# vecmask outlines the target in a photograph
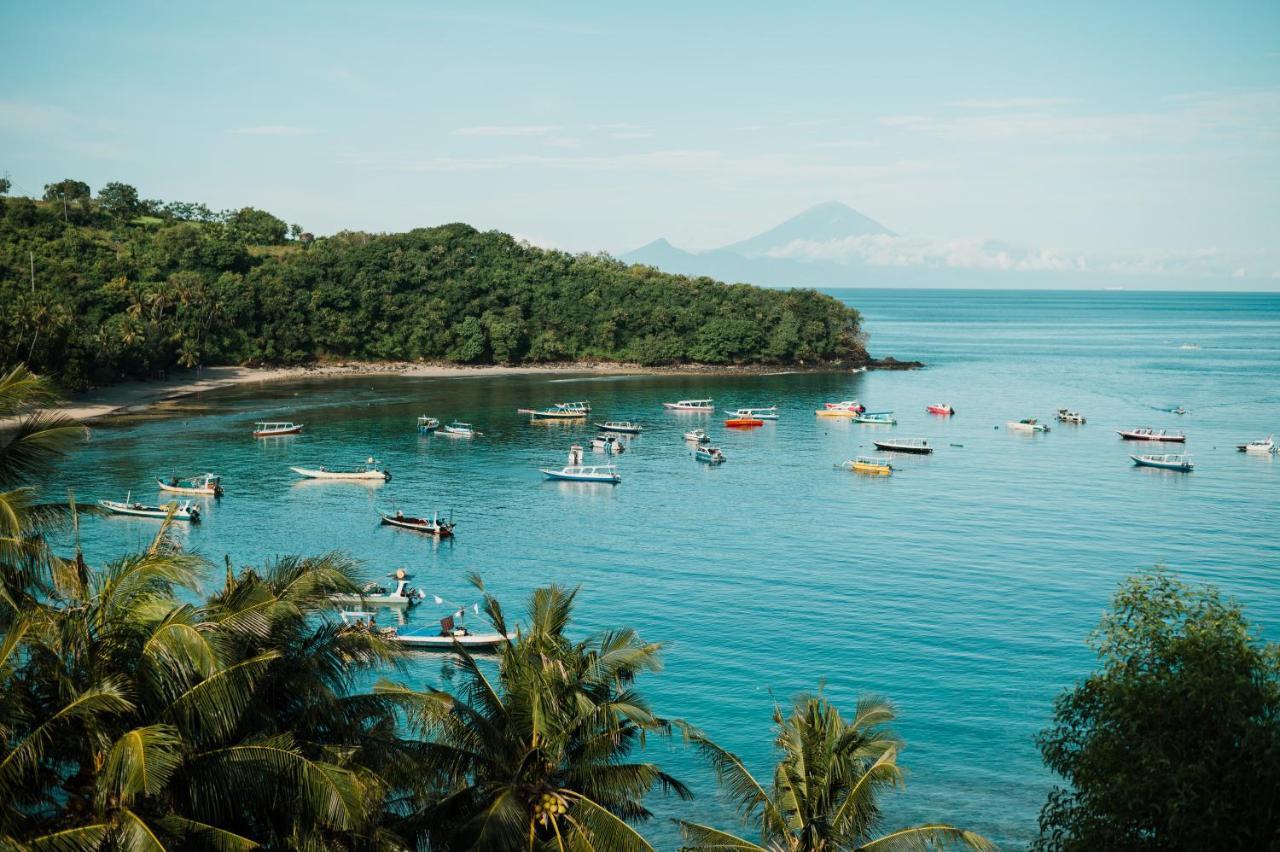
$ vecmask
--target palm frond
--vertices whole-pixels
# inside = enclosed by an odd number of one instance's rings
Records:
[[[750,818],[758,809],[761,813],[761,819],[770,832],[785,833],[786,825],[782,815],[765,789],[750,772],[738,756],[720,746],[700,732],[682,724],[687,741],[692,743],[701,756],[710,763],[727,795],[737,806],[743,818]]]
[[[211,849],[215,852],[247,852],[261,847],[260,843],[242,835],[202,822],[178,815],[167,815],[154,820],[169,834],[178,839],[181,848],[191,845],[190,841],[195,841],[199,846]]]
[[[131,730],[120,736],[108,751],[105,763],[98,775],[98,798],[100,807],[105,807],[108,801],[118,801],[127,805],[140,797],[158,795],[168,783],[180,761],[182,743],[175,728],[165,725],[152,725]]]
[[[0,846],[26,852],[93,852],[101,848],[113,827],[108,823],[96,823],[77,827],[64,829],[51,833],[42,835],[19,842],[11,838],[0,837]]]
[[[931,824],[898,830],[858,846],[857,850],[877,850],[877,852],[931,852],[940,848],[955,847],[967,848],[979,852],[994,852],[998,847],[986,838],[973,832],[942,824]]]
[[[735,835],[708,826],[677,819],[685,843],[682,849],[693,850],[737,850],[737,852],[770,852],[763,847]]]
[[[574,825],[573,832],[581,834],[588,847],[593,849],[600,848],[622,852],[637,850],[641,852],[652,852],[653,847],[628,823],[587,797],[574,791],[560,790],[560,794],[571,802],[567,815]]]

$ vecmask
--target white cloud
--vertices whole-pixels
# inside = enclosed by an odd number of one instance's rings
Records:
[[[1068,97],[1008,97],[1010,98],[965,99],[951,102],[949,106],[966,109],[1009,110],[1036,109],[1080,103],[1080,99]]]
[[[486,137],[520,137],[543,136],[553,133],[560,128],[556,125],[525,125],[521,126],[481,126],[458,128],[452,131],[452,135],[461,136]]]
[[[228,133],[236,135],[265,136],[292,136],[309,135],[315,133],[314,129],[306,127],[286,125],[263,125],[227,130]]]
[[[46,133],[64,126],[72,121],[72,116],[60,107],[47,105],[14,101],[0,101],[0,127],[23,132],[38,133]]]
[[[577,149],[582,147],[584,143],[581,139],[575,137],[555,136],[546,139],[545,144],[550,147],[565,149]]]

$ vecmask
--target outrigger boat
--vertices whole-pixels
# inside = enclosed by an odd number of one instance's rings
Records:
[[[693,449],[692,454],[696,460],[702,462],[710,464],[720,464],[725,462],[726,458],[720,449],[708,446],[698,446]]]
[[[554,420],[574,420],[585,419],[589,414],[591,410],[589,403],[585,401],[557,403],[547,408],[538,410],[522,408],[517,409],[517,413],[530,415],[533,420],[547,419]]]
[[[621,478],[614,465],[567,465],[559,470],[539,469],[549,480],[595,483],[617,484],[621,482]]]
[[[932,454],[933,448],[928,445],[927,441],[921,440],[886,440],[884,441],[873,441],[874,446],[879,450],[884,451],[923,455]]]
[[[266,420],[254,423],[253,437],[259,438],[280,436],[301,433],[304,424],[296,424],[290,421],[271,422]]]
[[[220,496],[225,492],[220,483],[221,477],[211,473],[207,473],[202,475],[183,479],[173,476],[167,481],[157,478],[157,484],[160,490],[175,493],[211,496]]]
[[[724,425],[729,428],[750,428],[759,427],[764,425],[764,420],[757,417],[749,416],[734,416],[724,421]]]
[[[1136,466],[1147,467],[1184,472],[1191,472],[1194,468],[1194,464],[1190,455],[1178,454],[1164,454],[1162,455],[1134,455],[1130,456]]]
[[[684,433],[684,440],[690,442],[701,444],[710,442],[711,439],[704,429],[698,428]]]
[[[1060,408],[1057,413],[1056,419],[1060,422],[1075,424],[1085,424],[1086,420],[1085,416],[1078,412],[1065,408]]]
[[[1117,434],[1125,440],[1158,442],[1185,443],[1187,438],[1184,433],[1169,433],[1165,430],[1156,431],[1145,427],[1126,430],[1116,430]]]
[[[1050,431],[1049,426],[1040,422],[1035,418],[1028,418],[1018,421],[1009,421],[1006,425],[1008,429],[1014,431],[1033,432],[1038,432],[1042,433]]]
[[[316,469],[303,468],[294,466],[289,469],[301,476],[312,479],[341,480],[375,480],[390,481],[391,475],[389,471],[379,467],[377,462],[370,456],[365,464],[351,470],[331,470],[323,466]]]
[[[428,434],[433,433],[440,427],[440,421],[436,418],[423,415],[418,417],[417,422],[418,431],[423,434]]]
[[[1272,436],[1267,437],[1269,438],[1254,441],[1241,445],[1237,445],[1238,451],[1251,454],[1269,454],[1275,451],[1275,447]]]
[[[513,632],[505,634],[494,632],[476,634],[467,629],[461,622],[461,610],[439,621],[439,626],[409,628],[377,627],[374,612],[342,610],[339,615],[347,629],[372,631],[385,640],[405,647],[426,650],[450,651],[458,647],[473,651],[491,650],[506,641],[514,640],[517,634]]]
[[[591,439],[591,449],[596,452],[601,452],[612,455],[622,454],[625,450],[625,445],[613,435],[605,435],[603,436],[597,436]]]
[[[200,522],[200,510],[189,501],[185,501],[181,504],[171,503],[164,506],[150,506],[131,500],[131,491],[124,501],[100,500],[99,504],[111,513],[129,516],[163,519],[169,518],[171,513],[173,521]]]
[[[863,474],[878,476],[888,476],[893,474],[893,468],[888,459],[861,456],[845,462],[840,466],[844,469]]]
[[[455,523],[443,521],[435,514],[429,519],[410,516],[405,515],[402,511],[397,510],[393,515],[380,514],[382,524],[428,534],[438,538],[452,537]]]
[[[894,425],[898,422],[892,417],[893,411],[885,411],[883,412],[868,412],[855,415],[851,418],[853,422],[866,424],[889,425]]]
[[[401,568],[386,576],[397,581],[394,590],[374,582],[366,584],[358,594],[338,593],[330,595],[330,601],[341,604],[356,604],[363,605],[372,604],[382,606],[413,606],[421,602],[425,597],[425,593],[408,585],[413,577]]]
[[[463,438],[473,438],[484,434],[473,428],[472,424],[454,420],[449,424],[439,428],[437,434]]]
[[[778,420],[777,405],[773,406],[760,408],[740,408],[733,411],[726,411],[725,413],[735,417],[740,417],[755,418],[765,420]]]
[[[663,403],[664,408],[670,411],[685,412],[714,412],[713,399],[686,399],[672,403],[667,401]]]
[[[607,421],[606,423],[594,423],[598,431],[625,434],[640,434],[642,431],[642,426],[638,423],[630,421]]]
[[[949,404],[943,403],[937,403],[926,406],[926,412],[941,415],[950,416],[955,414],[955,408]]]

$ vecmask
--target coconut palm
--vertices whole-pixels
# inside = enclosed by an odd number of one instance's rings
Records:
[[[498,650],[496,681],[488,666],[460,648],[456,650],[462,684],[452,692],[432,691],[418,701],[411,721],[425,736],[423,763],[439,790],[423,789],[406,824],[434,849],[651,849],[630,824],[651,817],[642,798],[655,787],[688,798],[686,787],[652,763],[633,760],[649,734],[669,735],[672,724],[655,715],[633,684],[641,673],[659,669],[659,646],[642,642],[632,630],[609,631],[575,643],[565,636],[577,592],[553,586],[534,591],[529,610],[529,626]],[[485,608],[496,629],[506,634],[508,628],[498,603],[486,595]]]
[[[768,790],[749,772],[742,760],[693,729],[687,729],[688,738],[710,762],[726,792],[738,804],[742,817],[757,829],[759,843],[702,824],[680,821],[687,848],[775,852],[818,852],[826,850],[927,850],[953,846],[979,850],[994,849],[994,845],[978,834],[943,824],[920,825],[879,834],[883,818],[877,799],[886,789],[902,786],[902,771],[895,760],[903,744],[887,727],[894,717],[891,707],[882,700],[867,697],[859,701],[853,719],[847,721],[822,695],[797,697],[789,717],[775,707],[776,745],[781,754],[775,767],[772,787]]]

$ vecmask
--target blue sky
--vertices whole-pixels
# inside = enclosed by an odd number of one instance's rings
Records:
[[[751,235],[816,202],[841,200],[903,235],[901,245],[797,247],[797,253],[853,251],[885,263],[910,263],[917,254],[963,265],[968,254],[1008,245],[1016,267],[1051,268],[1059,261],[1102,272],[1236,276],[1280,286],[1280,3],[666,3],[624,4],[232,3],[4,3],[4,60],[0,60],[0,170],[29,193],[60,177],[133,183],[147,197],[204,201],[214,208],[259,205],[321,234],[344,228],[382,231],[461,220],[572,250],[624,251],[662,235],[689,249],[713,247]]]

